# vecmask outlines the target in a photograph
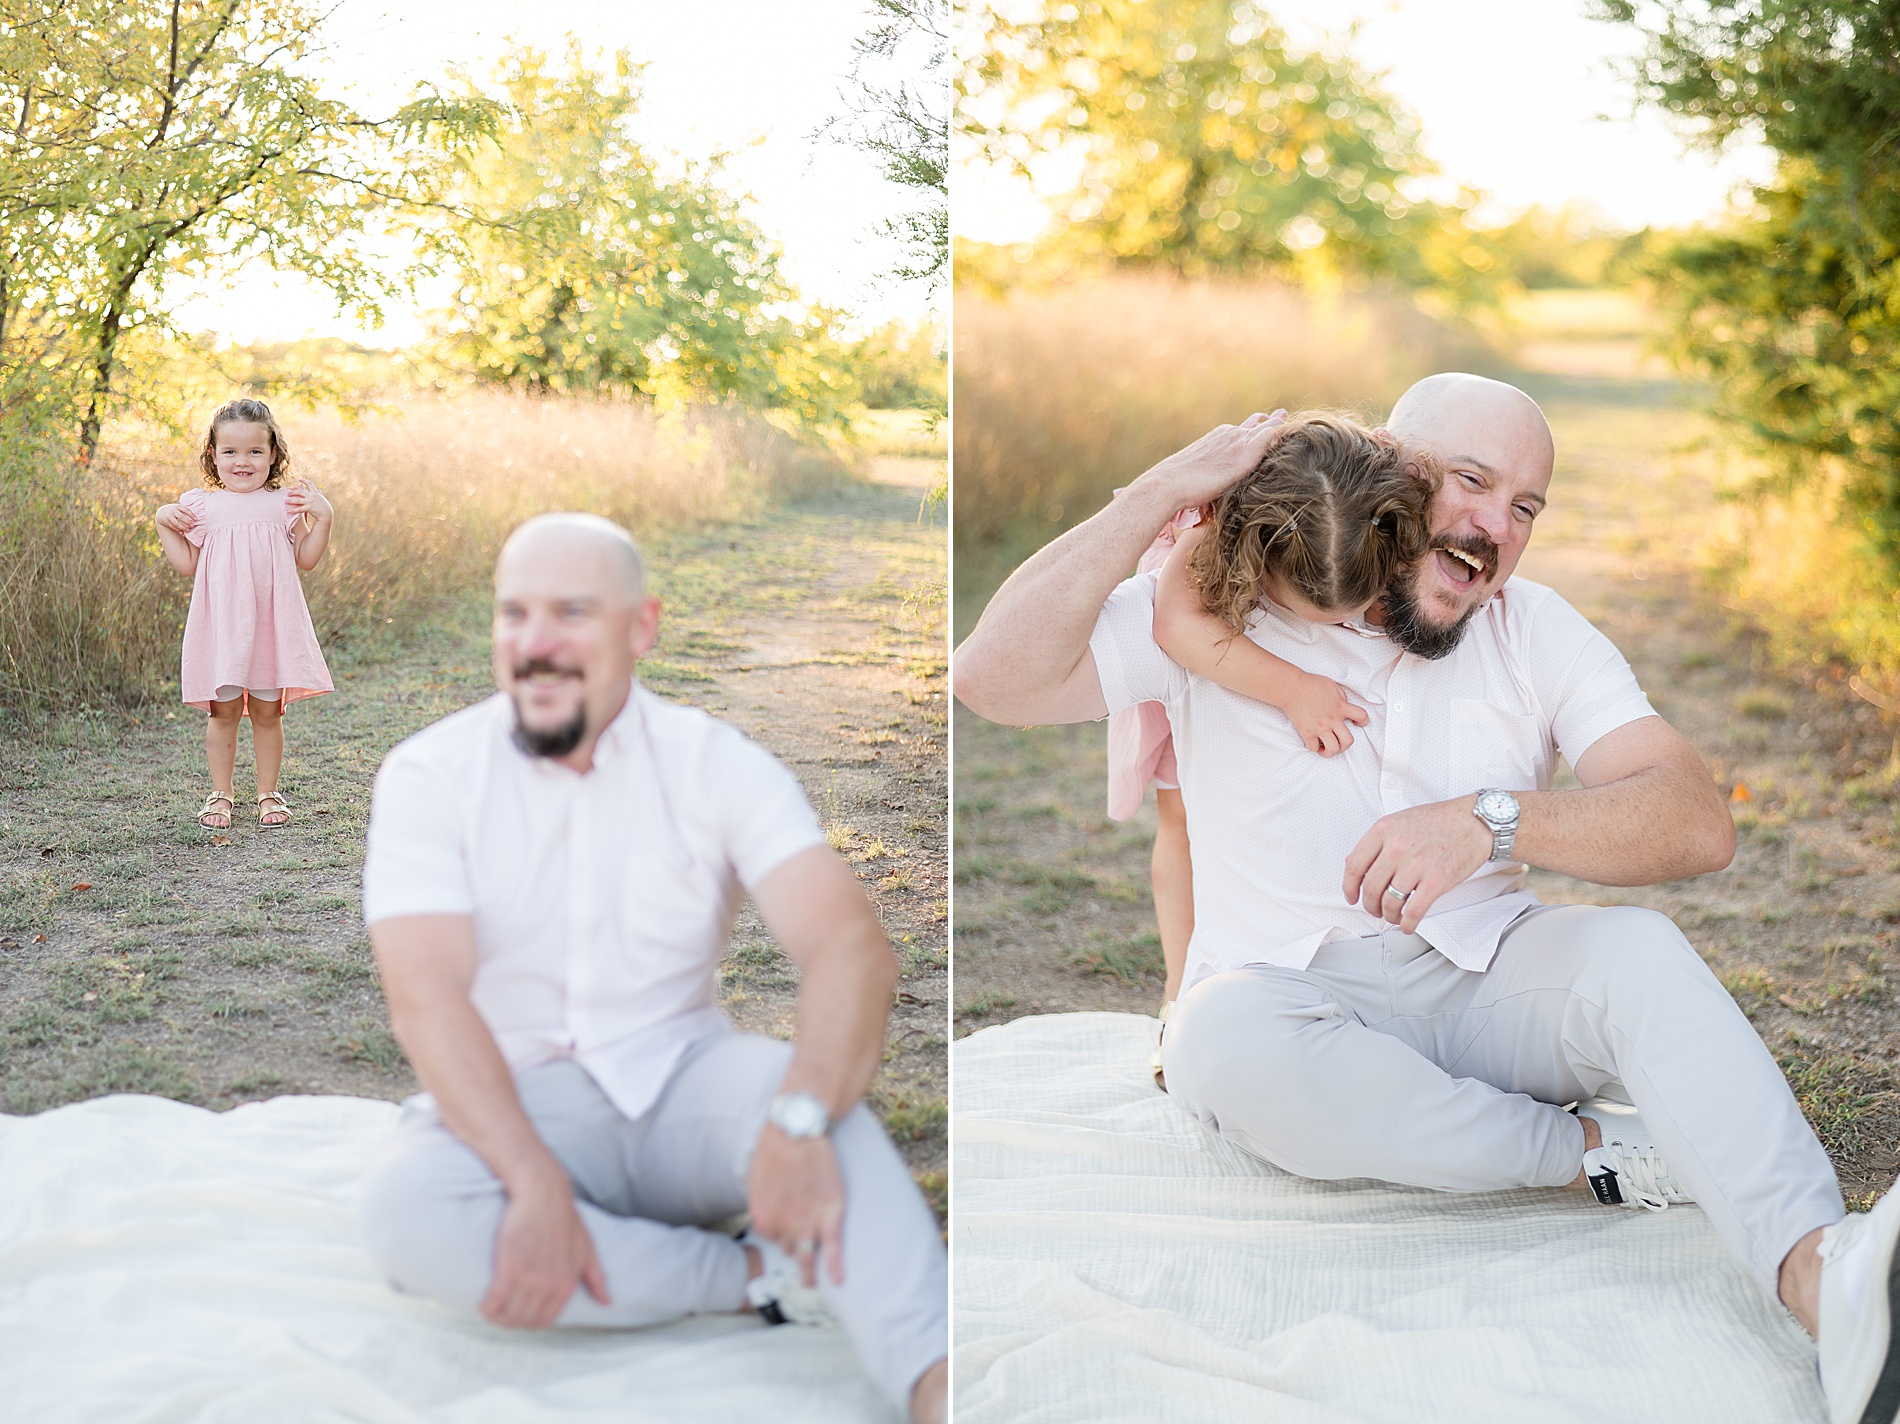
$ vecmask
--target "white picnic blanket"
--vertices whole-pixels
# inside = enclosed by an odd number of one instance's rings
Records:
[[[1157,1026],[1152,1018],[1093,1013],[1029,1017],[967,1037],[953,1048],[953,1384],[958,1424],[998,1421],[1244,1420],[1459,1424],[1816,1421],[1826,1418],[1807,1336],[1729,1257],[1699,1209],[1678,1206],[1662,1213],[1604,1207],[1571,1190],[1450,1195],[1362,1182],[1320,1184],[1286,1175],[1218,1140],[1153,1086],[1146,1069]]]
[[[287,1097],[216,1113],[150,1097],[113,1096],[26,1117],[0,1115],[0,1419],[45,1424],[423,1424],[641,1424],[645,1421],[879,1421],[894,1418],[836,1329],[768,1328],[754,1319],[702,1317],[647,1330],[514,1332],[463,1319],[387,1288],[357,1238],[352,1197],[365,1169],[392,1130],[397,1110],[388,1102],[336,1097]]]

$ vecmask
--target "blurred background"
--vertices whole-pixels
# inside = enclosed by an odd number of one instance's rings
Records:
[[[0,6],[0,92],[12,131],[0,145],[0,707],[16,715],[140,704],[170,686],[187,588],[161,568],[149,512],[185,485],[211,410],[241,390],[271,399],[295,431],[300,464],[349,512],[350,535],[308,581],[321,636],[339,645],[434,614],[483,575],[500,530],[549,503],[608,508],[650,530],[681,527],[850,476],[874,457],[934,458],[944,401],[946,7],[830,0],[789,12],[750,0],[695,7],[476,0],[457,5],[260,1]]]
[[[1899,15],[1890,4],[1674,0],[1028,1],[961,11],[954,134],[954,628],[962,637],[1008,570],[1167,453],[1248,411],[1324,404],[1378,419],[1407,384],[1432,370],[1468,369],[1519,383],[1543,404],[1558,437],[1558,474],[1522,573],[1557,587],[1618,641],[1657,704],[1703,751],[1745,834],[1730,872],[1615,898],[1668,910],[1688,930],[1776,1050],[1850,1182],[1890,1177],[1900,1113],[1893,1068],[1900,1035],[1886,976],[1900,904],[1894,800],[1900,757],[1891,714],[1900,701],[1900,302],[1891,260],[1900,237]],[[1101,728],[1000,729],[959,711],[955,729],[956,958],[960,1032],[1036,1010],[1156,1007],[1161,965],[1147,887],[1153,811],[1122,827],[1104,819]],[[1539,876],[1545,899],[1595,901],[1601,889]]]

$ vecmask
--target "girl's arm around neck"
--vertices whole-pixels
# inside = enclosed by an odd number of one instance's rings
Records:
[[[1352,745],[1348,723],[1366,724],[1367,716],[1333,680],[1305,671],[1230,630],[1220,618],[1206,610],[1188,572],[1188,559],[1210,526],[1205,522],[1183,532],[1158,576],[1153,631],[1158,646],[1183,668],[1228,690],[1261,701],[1285,714],[1309,751],[1328,757]]]
[[[200,550],[185,537],[184,531],[193,521],[191,514],[181,504],[173,503],[161,506],[155,515],[162,552],[168,562],[180,575],[194,578]]]

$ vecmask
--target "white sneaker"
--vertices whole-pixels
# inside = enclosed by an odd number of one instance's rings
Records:
[[[1893,1424],[1900,1411],[1900,1354],[1893,1331],[1896,1302],[1900,1300],[1900,1275],[1896,1275],[1896,1241],[1900,1239],[1900,1190],[1891,1190],[1866,1214],[1853,1214],[1824,1232],[1818,1249],[1823,1263],[1819,1293],[1819,1370],[1832,1424]]]
[[[1592,1098],[1577,1105],[1575,1114],[1598,1121],[1604,1145],[1586,1152],[1582,1163],[1587,1181],[1599,1202],[1662,1211],[1673,1203],[1688,1203],[1694,1199],[1673,1176],[1635,1107],[1603,1098]]]
[[[835,1317],[817,1288],[804,1285],[798,1262],[775,1242],[748,1230],[738,1239],[739,1245],[754,1247],[760,1254],[763,1272],[746,1283],[747,1302],[771,1325],[789,1324],[819,1326],[835,1324]]]

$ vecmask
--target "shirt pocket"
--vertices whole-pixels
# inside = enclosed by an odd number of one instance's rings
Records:
[[[1450,795],[1456,797],[1492,787],[1511,791],[1540,789],[1544,786],[1547,758],[1545,734],[1538,718],[1474,699],[1455,698],[1451,699]]]

